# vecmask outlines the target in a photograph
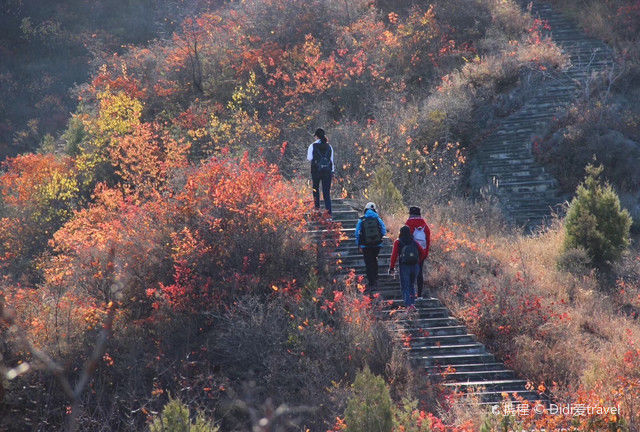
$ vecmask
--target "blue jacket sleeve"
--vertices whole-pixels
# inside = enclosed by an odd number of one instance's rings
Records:
[[[355,233],[356,246],[358,247],[360,246],[359,241],[361,227],[362,219],[359,219],[356,226]]]
[[[381,231],[383,236],[385,236],[387,232],[386,227],[382,219],[378,216],[378,220],[381,226]]]

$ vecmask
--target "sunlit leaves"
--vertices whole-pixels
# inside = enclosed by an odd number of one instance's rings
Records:
[[[279,280],[287,274],[286,266],[289,261],[296,262],[295,254],[287,256],[285,251],[296,247],[295,236],[300,236],[303,220],[302,202],[297,191],[283,181],[275,169],[264,163],[252,163],[246,158],[240,160],[213,160],[188,175],[183,191],[176,194],[155,194],[140,202],[113,189],[99,188],[96,203],[81,212],[53,236],[55,255],[46,266],[46,280],[50,286],[60,290],[75,289],[101,301],[119,300],[138,313],[149,313],[150,303],[163,300],[180,309],[210,307],[215,298],[233,294],[227,287],[236,286],[235,291],[259,288],[263,279]],[[298,271],[295,266],[288,271]]]
[[[67,220],[71,217],[79,199],[79,188],[72,160],[67,157],[59,157],[49,154],[29,154],[6,160],[4,164],[6,170],[0,177],[0,192],[2,196],[4,218],[0,232],[0,264],[13,276],[18,277],[24,274],[31,279],[34,264],[32,260],[44,249],[47,239]]]

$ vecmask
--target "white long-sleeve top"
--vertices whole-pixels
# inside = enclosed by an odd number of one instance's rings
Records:
[[[307,153],[307,160],[312,162],[313,158],[313,148],[314,144],[318,143],[322,143],[321,142],[320,140],[317,140],[310,145],[309,145]],[[332,172],[335,172],[334,153],[332,146],[329,144],[331,151]]]

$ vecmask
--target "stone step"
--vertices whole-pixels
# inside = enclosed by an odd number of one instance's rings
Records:
[[[448,309],[443,306],[439,307],[416,307],[416,309],[412,315],[412,319],[433,318],[446,318],[451,316]]]
[[[332,206],[332,220],[352,220],[358,218],[358,212],[354,210],[350,207],[345,204],[344,205],[340,204],[340,209],[336,209],[336,208]],[[313,217],[318,212],[314,210],[311,210],[305,214],[305,217]],[[325,207],[321,206],[321,210]]]
[[[473,364],[486,362],[487,363],[495,363],[497,359],[491,354],[485,353],[483,354],[470,354],[431,356],[415,356],[411,358],[412,362],[422,367],[428,367],[440,365],[453,366],[468,364]]]
[[[486,155],[491,153],[515,150],[521,151],[525,149],[530,150],[531,143],[536,134],[527,132],[528,133],[516,134],[493,135],[486,140],[482,147],[482,153],[480,156]],[[484,158],[488,160],[489,158]]]
[[[332,255],[338,258],[344,258],[357,257],[363,260],[363,255],[358,249],[355,245],[355,241],[343,241],[335,250]],[[381,247],[380,251],[378,256],[388,255],[391,256],[392,248],[390,244],[386,244]]]
[[[518,214],[512,216],[517,222],[520,225],[527,225],[531,223],[542,222],[551,218],[547,215],[542,213],[536,214],[533,213],[528,215],[522,214],[518,215]]]
[[[512,166],[511,172],[507,167],[501,166],[503,167],[487,167],[485,170],[486,175],[492,178],[497,178],[502,182],[512,180],[518,180],[525,181],[542,179],[550,175],[541,167],[530,166],[520,167]]]
[[[332,198],[331,201],[332,207],[337,206],[343,207],[346,209],[353,209],[353,207],[350,202],[344,199],[340,198]],[[313,205],[314,204],[313,200],[309,199],[311,200],[305,200],[305,203]],[[324,208],[324,200],[321,199],[319,202],[321,208]]]
[[[499,164],[511,164],[516,165],[522,163],[522,161],[530,161],[530,163],[537,164],[534,159],[531,151],[532,135],[528,135],[525,139],[512,139],[508,138],[499,143],[489,144],[481,149],[481,153],[477,155],[479,159],[484,165]]]
[[[401,289],[399,281],[394,284],[386,284],[382,285],[379,281],[377,285],[372,294],[383,294],[387,296],[391,296],[394,299],[396,299],[395,294],[401,295]],[[429,293],[424,293],[427,294]]]
[[[520,176],[513,173],[506,173],[499,175],[495,175],[491,176],[499,189],[510,188],[525,186],[538,186],[545,185],[555,187],[557,182],[546,172],[542,172],[536,175],[526,173]],[[546,188],[537,188],[533,190],[546,190]]]
[[[308,230],[307,233],[310,236],[314,238],[317,237],[327,234],[329,231],[325,229],[319,228],[321,229],[316,229]],[[354,239],[355,237],[355,228],[344,228],[340,230],[342,232],[347,236]]]
[[[523,199],[517,198],[513,200],[503,200],[502,208],[511,212],[526,212],[530,210],[535,211],[542,208],[548,213],[550,214],[552,210],[557,208],[557,202],[549,198],[549,195],[539,191],[539,195],[536,197],[535,193],[531,193],[532,198],[528,199]]]
[[[337,211],[354,211],[353,207],[346,201],[343,199],[331,199],[332,208],[332,212]],[[304,203],[311,208],[315,205],[312,200],[309,200]],[[323,200],[320,200],[320,210],[324,212],[325,206]]]
[[[534,202],[543,198],[548,202],[554,201],[558,196],[557,192],[551,191],[546,193],[536,192],[524,191],[522,192],[510,194],[509,200],[507,204],[511,202],[518,203],[525,203],[533,201]]]
[[[342,228],[351,228],[355,229],[357,221],[349,220],[339,221],[335,221],[334,219],[334,222],[336,222],[340,224]],[[324,226],[322,222],[310,222],[309,221],[308,226],[311,231],[322,229]]]
[[[483,403],[492,405],[504,401],[503,391],[476,391],[471,393],[475,398],[479,399]],[[524,389],[522,390],[512,390],[508,391],[508,398],[512,400],[516,401],[520,398],[533,402],[539,401],[543,398],[535,392]],[[514,397],[515,394],[518,397]]]
[[[529,100],[521,109],[515,112],[505,119],[498,127],[495,132],[508,133],[529,132],[537,126],[544,124],[552,117],[552,113],[543,108],[544,100],[555,96],[552,94],[540,94]],[[555,97],[561,97],[559,95]]]
[[[499,371],[505,369],[504,364],[500,362],[495,362],[493,363],[478,363],[464,364],[452,366],[448,365],[440,366],[433,366],[425,368],[429,376],[430,375],[441,375],[448,372],[470,372],[493,371]]]
[[[345,263],[339,264],[344,274],[348,274],[351,270],[355,270],[356,275],[364,275],[366,274],[364,262],[362,261],[355,263]],[[386,258],[378,260],[379,269],[379,273],[387,272],[390,264],[390,259]],[[391,287],[393,284],[384,285],[380,284],[381,288]],[[397,285],[399,288],[399,277],[397,280]]]
[[[441,336],[464,335],[468,333],[467,329],[464,325],[458,324],[460,325],[451,325],[441,326],[426,328],[417,327],[411,328],[412,327],[398,329],[398,333],[410,335],[410,336],[415,338],[420,337],[434,337]]]
[[[543,208],[549,213],[553,210],[557,210],[559,208],[560,202],[553,200],[548,198],[548,196],[541,195],[536,199],[531,199],[527,201],[522,199],[517,202],[508,201],[504,203],[503,208],[513,212],[526,212],[530,210],[535,210]]]
[[[362,254],[355,255],[350,253],[343,253],[339,251],[335,253],[336,258],[340,260],[343,265],[350,265],[359,266],[364,268],[364,260]],[[381,251],[378,255],[378,262],[389,262],[391,255],[391,250],[383,252]]]
[[[406,328],[421,328],[429,330],[429,328],[434,327],[440,327],[444,326],[457,325],[462,324],[456,318],[450,317],[439,317],[435,318],[417,318],[413,319],[401,320],[395,321],[400,325],[404,326]]]
[[[544,192],[551,188],[555,188],[555,182],[552,180],[540,180],[536,181],[531,181],[523,182],[519,181],[505,182],[500,182],[498,185],[499,189],[504,192],[508,191],[511,192],[527,192],[540,191]]]
[[[415,305],[417,309],[423,308],[438,307],[443,306],[439,299],[431,297],[433,298],[425,298],[416,300]],[[383,304],[383,310],[394,309],[404,307],[403,301],[388,301]]]
[[[504,168],[486,169],[485,174],[488,178],[492,179],[492,183],[496,184],[499,187],[510,182],[529,183],[541,180],[553,180],[547,172],[539,168],[522,168],[522,169],[515,167],[510,172],[507,168],[503,167]]]
[[[502,166],[517,167],[524,163],[527,163],[534,166],[540,166],[535,160],[531,150],[532,136],[522,140],[508,140],[501,144],[495,144],[493,148],[490,146],[481,149],[482,153],[477,155],[478,159],[482,164],[482,167],[497,166]]]
[[[452,335],[428,336],[418,336],[414,337],[408,336],[406,340],[410,345],[412,347],[443,345],[441,346],[449,345],[456,345],[472,343],[477,341],[474,335],[470,334],[459,335],[456,334]]]
[[[394,299],[401,300],[402,296],[401,288],[399,282],[395,285],[385,286],[381,286],[379,283],[373,291],[372,294],[378,294],[388,300]],[[392,316],[397,315],[397,313],[390,315]]]
[[[504,174],[492,176],[497,182],[497,187],[500,189],[522,186],[526,186],[546,184],[550,186],[555,186],[556,184],[555,180],[547,173],[543,172],[537,175],[531,175],[517,176],[514,172],[508,173],[505,172]]]
[[[536,211],[542,208],[547,212],[553,205],[552,203],[542,199],[538,201],[534,201],[515,203],[509,202],[505,203],[505,208],[510,211],[519,212]]]
[[[373,293],[396,293],[400,294],[401,292],[400,282],[398,280],[394,283],[382,282],[378,281],[377,285]],[[429,296],[428,288],[424,290],[428,292],[423,293],[425,297]]]
[[[546,206],[542,205],[537,208],[531,208],[525,209],[515,208],[507,210],[515,216],[540,217],[550,214],[550,209]]]
[[[469,392],[475,389],[476,390],[482,392],[489,392],[493,391],[498,392],[525,391],[526,389],[527,382],[523,380],[513,379],[506,379],[502,380],[498,379],[499,380],[484,380],[450,383],[444,383],[446,387],[454,388],[459,391],[465,391]]]
[[[416,311],[412,315],[419,318],[445,318],[450,316],[448,309],[444,307],[420,307],[416,306]],[[398,317],[399,313],[403,311],[397,308],[393,309],[386,309],[380,312],[386,317],[391,318]]]
[[[553,209],[549,206],[542,206],[542,205],[538,208],[531,208],[524,210],[519,209],[515,208],[511,209],[502,209],[509,214],[513,217],[521,219],[525,219],[540,218],[550,217]]]
[[[378,291],[374,293],[380,300],[397,300],[402,299],[402,294],[399,288],[398,290],[390,291]]]
[[[405,351],[408,351],[410,358],[427,356],[432,357],[436,356],[453,355],[480,354],[487,353],[484,345],[478,342],[469,344],[451,345],[421,346],[405,348]]]
[[[532,155],[530,150],[526,148],[521,148],[516,147],[500,152],[487,152],[485,156],[485,160],[499,161],[508,160],[529,159]]]
[[[448,383],[456,383],[501,380],[514,380],[516,377],[514,371],[502,368],[501,370],[492,370],[461,372],[448,373],[440,374],[429,374],[430,377],[442,377],[442,379]]]
[[[482,168],[486,171],[491,169],[500,172],[504,171],[504,173],[517,172],[524,170],[542,170],[544,169],[540,164],[536,162],[529,148],[517,143],[512,143],[510,147],[504,150],[487,150],[487,154],[478,158],[482,163]],[[515,151],[522,152],[522,156],[504,157],[489,157],[493,155],[509,153]]]

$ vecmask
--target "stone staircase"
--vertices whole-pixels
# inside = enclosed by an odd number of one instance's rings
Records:
[[[437,299],[432,297],[420,299],[416,302],[416,312],[406,312],[401,297],[399,280],[387,274],[392,246],[391,239],[385,238],[379,257],[379,278],[377,290],[373,292],[379,294],[379,317],[388,321],[391,327],[403,344],[415,366],[423,370],[434,382],[438,382],[449,388],[472,393],[478,397],[482,403],[495,403],[503,400],[502,393],[517,394],[525,399],[533,401],[541,399],[540,395],[526,388],[526,381],[517,377],[515,372],[506,368],[503,363],[498,360],[469,332],[462,322],[452,316],[447,308]],[[344,200],[334,200],[333,205],[333,220],[341,223],[343,232],[348,238],[341,242],[336,251],[337,257],[340,261],[337,270],[338,274],[347,276],[353,268],[357,275],[365,275],[364,260],[355,245],[355,226],[362,213],[355,210],[353,205]],[[313,238],[320,238],[325,233],[318,223],[309,225],[309,235]]]
[[[565,17],[551,8],[549,4],[539,1],[517,0],[524,8],[531,3],[533,16],[545,20],[551,28],[547,33],[553,40],[569,57],[570,65],[564,72],[552,74],[537,91],[521,108],[504,119],[497,128],[484,141],[479,148],[478,161],[490,190],[497,195],[508,218],[516,224],[530,230],[544,223],[553,208],[567,198],[559,194],[556,180],[535,160],[532,151],[532,139],[542,134],[552,119],[578,98],[585,82],[595,73],[604,71],[613,64],[613,51],[602,42],[587,36]]]

